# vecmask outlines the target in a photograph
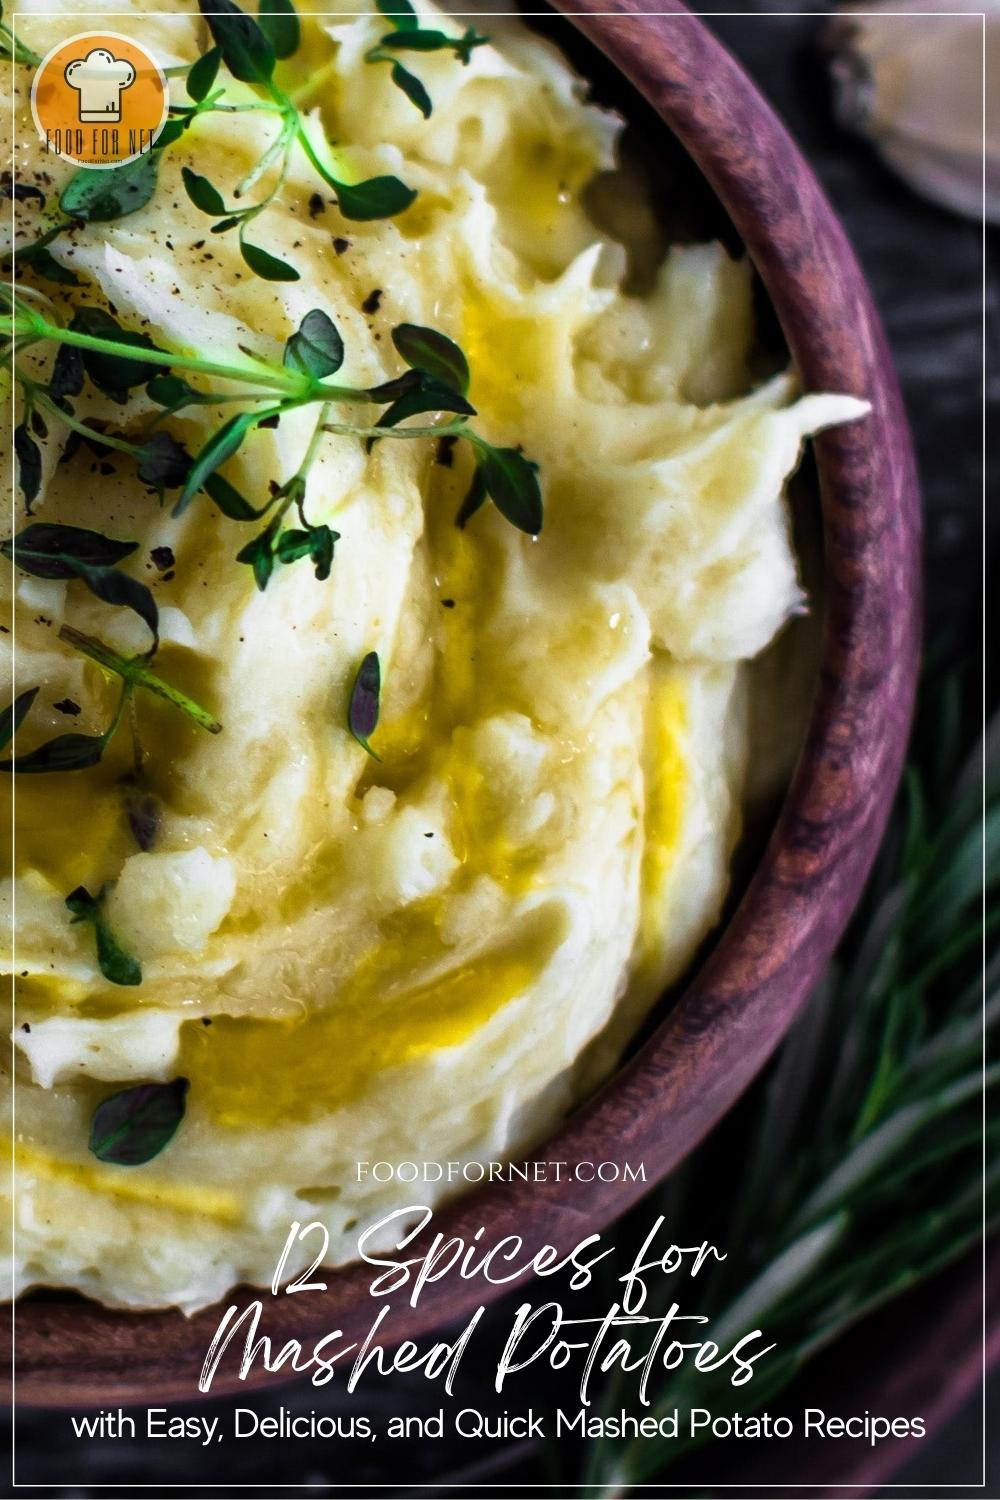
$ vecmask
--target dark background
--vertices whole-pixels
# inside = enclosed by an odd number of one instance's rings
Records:
[[[882,165],[870,145],[843,132],[834,122],[821,44],[829,6],[803,4],[747,6],[749,13],[726,15],[724,4],[703,4],[701,12],[783,116],[847,226],[885,322],[913,426],[925,499],[928,639],[962,641],[979,629],[983,553],[982,475],[983,321],[983,259],[985,253],[989,334],[995,339],[998,236],[982,229],[920,200]],[[350,1453],[339,1445],[245,1441],[214,1452],[172,1442],[153,1452],[147,1444],[77,1442],[64,1415],[20,1411],[18,1419],[18,1485],[61,1483],[64,1496],[94,1496],[115,1484],[264,1485],[273,1490],[289,1484],[337,1485],[393,1482],[385,1493],[404,1495],[416,1482],[458,1486],[442,1493],[459,1494],[467,1483],[524,1487],[551,1482],[543,1453],[532,1447],[491,1452],[490,1445],[463,1444],[453,1453],[445,1442],[393,1451],[393,1474],[377,1466],[383,1444]],[[901,1496],[912,1486],[945,1486],[968,1481],[969,1489],[920,1489],[919,1494],[983,1495],[974,1485],[979,1465],[982,1408],[977,1394],[892,1479],[902,1487],[876,1493]],[[880,1364],[900,1346],[898,1321],[891,1336],[863,1329],[857,1355],[829,1363],[834,1382],[881,1377]],[[332,1409],[332,1395],[299,1385],[236,1402],[211,1402],[208,1410],[251,1404],[257,1411]],[[437,1409],[436,1390],[383,1382],[370,1388],[364,1406],[416,1412]],[[513,1405],[546,1404],[546,1393],[522,1386]],[[987,410],[995,414],[998,395],[996,361],[990,361]],[[918,1356],[924,1311],[914,1303],[911,1322]],[[986,508],[987,556],[996,546],[996,517]],[[462,1403],[496,1403],[497,1398],[467,1391]],[[948,1349],[940,1373],[943,1386],[950,1376]],[[1000,1445],[996,1446],[994,1474],[1000,1474]]]

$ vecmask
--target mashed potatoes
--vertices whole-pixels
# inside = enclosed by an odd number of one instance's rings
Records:
[[[64,434],[50,421],[35,516],[142,542],[124,567],[153,587],[162,617],[157,670],[216,714],[224,730],[209,736],[148,694],[137,699],[140,780],[126,730],[91,770],[14,778],[16,837],[7,899],[16,910],[16,1283],[72,1286],[114,1305],[200,1307],[240,1280],[267,1282],[291,1220],[325,1222],[334,1263],[353,1256],[359,1230],[413,1193],[397,1183],[357,1182],[357,1161],[501,1159],[538,1141],[610,1067],[663,985],[678,977],[720,912],[736,832],[746,740],[741,669],[802,605],[782,488],[809,433],[864,411],[850,396],[797,396],[788,375],[752,389],[750,269],[714,245],[672,249],[647,294],[624,294],[625,252],[588,221],[582,191],[596,172],[614,167],[618,121],[590,106],[559,53],[518,24],[496,18],[466,67],[442,53],[415,61],[435,105],[427,121],[365,54],[387,25],[377,15],[307,19],[299,52],[280,67],[317,143],[333,137],[350,179],[392,172],[419,192],[414,205],[394,220],[347,223],[301,151],[253,237],[294,262],[302,279],[280,284],[250,275],[232,234],[214,236],[179,184],[184,164],[229,190],[264,152],[274,130],[266,114],[210,114],[164,154],[157,194],[142,211],[57,238],[50,251],[80,286],[23,275],[63,309],[86,300],[167,347],[233,357],[246,345],[273,361],[309,309],[324,308],[344,336],[346,382],[363,387],[400,373],[390,330],[405,322],[441,329],[467,352],[478,430],[538,462],[546,519],[535,540],[486,507],[461,530],[453,522],[470,476],[465,448],[325,434],[309,477],[309,515],[339,532],[331,578],[317,582],[307,561],[278,569],[263,593],[233,556],[251,534],[200,497],[178,520],[137,479],[132,461],[83,449],[58,464]],[[148,646],[145,625],[73,582],[31,579],[3,564],[16,613],[15,691],[42,688],[18,739],[19,754],[59,732],[99,733],[110,719],[117,687],[56,637],[64,621],[129,655]],[[91,1115],[116,1087],[187,1077],[187,1113],[171,1143],[145,1166],[105,1164],[87,1151]],[[253,435],[224,471],[243,494],[259,497],[297,470],[317,416],[306,408]],[[67,893],[108,883],[107,924],[143,968],[140,986],[110,984],[96,963],[93,926],[69,920]],[[205,50],[204,21],[134,4],[131,31],[169,67]],[[352,680],[367,652],[382,663],[381,719],[368,756],[347,729]],[[25,103],[30,69],[17,68],[18,168],[24,180],[70,175],[39,147]],[[125,407],[89,387],[76,408],[116,432],[136,431],[157,409],[139,386]],[[42,53],[81,24],[20,5],[19,36]],[[191,406],[169,422],[193,453],[219,421],[218,407]],[[156,834],[140,849],[127,812],[141,794]]]

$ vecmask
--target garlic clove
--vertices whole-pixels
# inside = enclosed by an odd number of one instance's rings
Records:
[[[995,76],[1000,64],[1000,0],[951,1],[957,9],[942,15],[938,0],[911,0],[906,14],[892,9],[895,0],[877,0],[861,13],[852,6],[844,6],[826,31],[836,115],[844,126],[871,138],[886,161],[917,191],[962,215],[1000,223],[1000,123],[984,117],[984,73]]]

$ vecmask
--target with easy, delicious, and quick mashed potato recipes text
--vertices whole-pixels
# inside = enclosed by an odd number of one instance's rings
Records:
[[[332,1263],[352,1257],[360,1230],[412,1196],[399,1181],[357,1180],[357,1160],[501,1159],[540,1141],[609,1070],[664,985],[678,978],[719,915],[738,824],[748,736],[745,666],[803,605],[783,491],[807,435],[865,412],[851,395],[798,395],[790,374],[753,385],[751,269],[715,244],[672,248],[648,288],[624,290],[627,253],[587,217],[587,183],[614,168],[621,121],[585,102],[585,88],[553,46],[519,22],[482,18],[484,35],[422,3],[412,24],[446,41],[407,50],[384,15],[326,14],[262,31],[228,16],[133,5],[130,29],[168,73],[174,111],[155,151],[122,168],[84,172],[47,152],[31,122],[31,61],[14,67],[17,276],[5,323],[16,335],[14,446],[21,472],[3,582],[13,592],[13,742],[3,783],[14,796],[15,1024],[17,1284],[73,1287],[117,1307],[204,1306],[239,1281],[266,1282],[290,1221],[320,1218],[330,1229]],[[26,54],[44,53],[81,24],[22,3],[16,33]]]

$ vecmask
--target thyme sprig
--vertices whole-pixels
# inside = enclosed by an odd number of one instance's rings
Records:
[[[60,640],[96,663],[108,677],[118,678],[122,686],[109,726],[98,735],[68,733],[44,742],[31,751],[0,761],[0,771],[35,774],[84,770],[98,764],[119,730],[138,688],[166,702],[208,733],[219,734],[223,726],[212,713],[174,685],[151,670],[149,653],[132,657],[122,656],[104,643],[65,623],[57,634]],[[21,694],[3,714],[8,743],[28,713],[39,690],[35,688]],[[134,746],[137,776],[141,770],[141,749],[136,738]]]
[[[423,28],[416,12],[408,0],[375,0],[377,10],[390,21],[394,29],[382,37],[364,56],[368,64],[386,63],[390,65],[392,82],[401,90],[426,119],[430,117],[433,108],[432,101],[422,81],[401,63],[397,54],[401,52],[425,53],[451,51],[464,66],[468,65],[474,49],[487,43],[490,39],[476,32],[475,27],[468,27],[460,38],[454,38],[437,29]]]
[[[281,0],[281,11],[262,15],[258,23],[229,0],[198,0],[216,46],[190,69],[186,85],[192,104],[172,106],[167,143],[177,138],[202,114],[237,108],[261,111],[274,115],[276,128],[270,143],[253,168],[233,188],[231,205],[211,180],[185,167],[183,174],[185,188],[193,204],[215,220],[211,232],[222,235],[235,227],[242,257],[255,274],[270,281],[298,281],[297,268],[245,238],[250,224],[272,204],[284,185],[296,148],[301,151],[325,185],[333,191],[338,209],[346,219],[358,221],[395,217],[411,206],[417,193],[391,173],[351,183],[336,174],[320,156],[295,101],[276,84],[274,74],[277,61],[292,54],[299,43],[298,19],[287,0]],[[225,89],[213,90],[220,64],[238,81],[259,90],[262,97],[254,103],[235,106],[223,103]],[[244,205],[242,201],[268,172],[272,174],[271,188],[260,198]],[[484,40],[473,33],[454,45],[457,55],[467,62],[469,49]],[[422,90],[427,114],[431,103]]]
[[[146,481],[180,491],[173,513],[181,514],[201,490],[231,519],[250,522],[270,514],[267,549],[275,561],[292,561],[294,555],[311,555],[321,577],[328,573],[330,537],[306,521],[303,506],[308,471],[318,452],[321,432],[366,440],[461,437],[473,448],[476,467],[473,488],[482,500],[489,496],[510,524],[533,536],[542,529],[543,510],[536,466],[516,448],[497,448],[467,424],[476,413],[465,393],[469,380],[468,361],[459,346],[438,331],[404,323],[393,330],[393,344],[408,368],[388,381],[362,388],[331,381],[344,360],[344,343],[332,319],[320,309],[312,309],[286,343],[281,366],[248,354],[242,364],[163,349],[144,336],[124,329],[99,308],[78,308],[69,327],[63,327],[18,292],[3,291],[10,311],[0,317],[0,335],[16,341],[20,351],[42,341],[80,352],[83,370],[100,391],[120,399],[144,382],[149,395],[171,413],[201,403],[252,402],[257,404],[228,418],[190,459],[179,441],[159,428],[140,443],[95,432],[76,418],[66,402],[66,372],[57,357],[52,376],[59,381],[57,396],[18,370],[28,412],[39,403],[70,426],[134,456]],[[312,404],[321,406],[321,416],[299,470],[271,496],[256,506],[218,473],[257,428],[280,421],[285,414]],[[355,408],[362,403],[384,407],[373,423],[333,419],[329,412],[336,406]],[[181,371],[235,384],[236,391],[200,393],[178,377]],[[281,544],[281,533],[272,527],[295,505],[305,537]],[[261,549],[239,559],[252,564],[259,586],[265,587],[272,568],[260,567]],[[407,418],[423,414],[448,415],[451,420],[407,427]],[[36,485],[34,456],[21,480],[27,498]],[[80,372],[74,368],[72,391],[83,388]],[[468,502],[459,515],[465,524]]]

